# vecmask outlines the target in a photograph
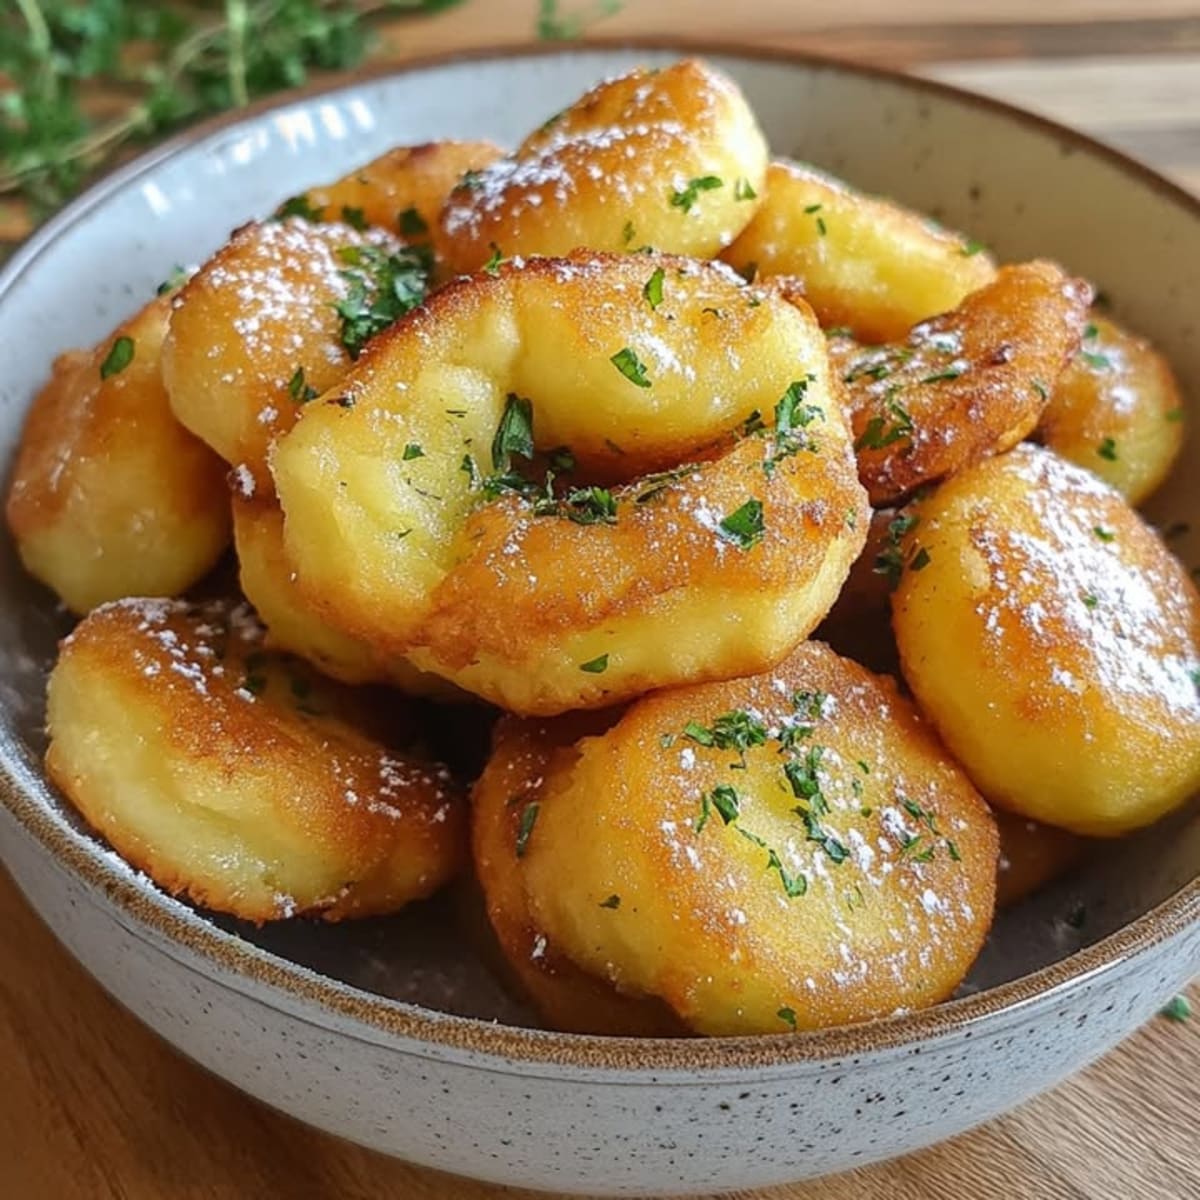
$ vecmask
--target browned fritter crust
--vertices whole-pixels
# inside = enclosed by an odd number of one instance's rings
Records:
[[[1033,431],[1062,371],[1079,347],[1092,290],[1050,262],[1037,261],[1001,268],[994,282],[969,295],[957,309],[914,327],[905,342],[865,350],[847,338],[833,337],[829,352],[846,385],[861,478],[875,507],[894,503],[923,484],[936,481],[980,459],[1009,449]]]

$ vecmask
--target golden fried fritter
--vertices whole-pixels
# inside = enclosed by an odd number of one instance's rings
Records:
[[[162,382],[160,354],[171,300],[165,295],[154,300],[91,351],[71,351],[56,358],[50,380],[34,400],[27,417],[7,500],[6,515],[26,569],[57,592],[70,609],[80,614],[102,602],[131,594],[172,594],[190,586],[213,566],[229,540],[229,517],[224,463],[173,417]]]
[[[574,758],[573,742],[606,729],[615,717],[610,713],[570,715],[546,722],[504,718],[494,732],[492,755],[472,794],[472,836],[475,866],[490,922],[509,968],[550,1026],[572,1032],[633,1036],[666,1036],[685,1030],[661,1002],[649,997],[623,994],[605,980],[585,972],[558,950],[532,920],[525,891],[522,867],[525,846],[546,779]],[[600,907],[615,903],[608,897]]]
[[[1088,469],[1117,488],[1133,506],[1140,504],[1164,481],[1180,451],[1184,438],[1183,401],[1169,364],[1148,343],[1094,312],[1086,329],[1081,349],[1060,377],[1038,427],[1038,439],[1066,459]]]
[[[807,307],[746,285],[725,268],[670,256],[588,256],[532,260],[451,284],[373,345],[356,368],[277,447],[272,464],[285,514],[285,546],[303,592],[328,623],[521,713],[548,713],[606,705],[649,688],[760,669],[786,654],[824,616],[865,536],[866,514],[841,409],[830,382],[823,336]],[[595,485],[596,471],[609,480],[618,463],[631,483],[613,488]],[[564,476],[552,488],[543,471]]]
[[[1025,817],[1083,834],[1114,836],[1149,823],[1190,797],[1200,786],[1200,598],[1186,571],[1114,489],[1045,449],[1027,444],[961,472],[909,511],[916,518],[901,542],[903,573],[893,599],[894,626],[906,681],[950,748],[988,800]]]
[[[87,617],[64,642],[48,688],[48,773],[94,828],[127,860],[164,888],[209,908],[257,922],[306,913],[332,920],[386,913],[432,893],[458,869],[464,851],[466,806],[443,766],[388,746],[364,730],[372,703],[315,675],[300,662],[260,651],[261,629],[241,610],[213,605],[195,609],[181,601],[130,599],[103,605]]]
[[[905,342],[866,350],[843,337],[831,338],[830,353],[846,384],[861,477],[875,506],[894,503],[919,486],[944,477],[981,458],[1007,450],[1032,432],[1063,369],[1078,347],[1085,323],[1091,289],[1047,261],[1002,267],[994,282],[969,296],[956,310],[914,327]]]
[[[913,325],[955,308],[972,292],[988,284],[995,276],[995,264],[976,242],[935,226],[928,218],[885,199],[865,195],[810,166],[778,160],[768,166],[764,199],[746,229],[721,256],[741,272],[758,276],[788,275],[797,277],[823,326],[846,327],[856,338],[865,342],[901,341]]]
[[[396,147],[333,183],[313,188],[282,206],[281,211],[307,214],[314,220],[332,220],[358,227],[369,225],[397,233],[408,243],[431,245],[436,263],[444,256],[439,219],[444,202],[465,174],[474,175],[502,156],[504,151],[489,141],[443,141]]]
[[[352,324],[343,319],[335,306],[342,304],[357,312],[390,283],[389,256],[406,254],[398,240],[378,229],[361,232],[339,223],[318,224],[291,218],[243,226],[192,278],[176,298],[163,353],[163,373],[175,416],[231,465],[236,489],[244,496],[270,494],[272,484],[266,461],[269,445],[290,428],[310,400],[336,382],[350,366],[361,321]],[[420,293],[424,270],[415,262],[402,275]]]
[[[283,512],[272,499],[247,500],[233,497],[233,525],[241,588],[267,630],[267,647],[301,656],[328,676],[349,684],[388,683],[411,695],[448,699],[463,695],[442,678],[419,671],[401,657],[383,658],[367,643],[359,641],[324,622],[303,599],[283,549]]]
[[[639,69],[602,83],[528,137],[514,154],[466,176],[450,196],[441,216],[442,244],[451,268],[464,272],[477,270],[494,255],[562,255],[582,246],[597,251],[655,250],[711,259],[743,229],[759,204],[767,158],[766,144],[750,109],[734,82],[700,61],[686,60],[658,71]]]
[[[549,760],[534,811],[524,808],[521,875],[534,926],[577,966],[626,992],[660,997],[691,1029],[708,1034],[779,1032],[852,1022],[933,1003],[952,993],[973,961],[991,924],[998,838],[988,809],[894,685],[814,642],[806,642],[775,670],[760,676],[659,692],[635,702],[607,732],[578,740],[572,751]]]

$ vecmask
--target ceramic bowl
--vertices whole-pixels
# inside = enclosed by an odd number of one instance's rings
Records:
[[[183,1052],[251,1094],[310,1123],[390,1154],[479,1178],[556,1190],[639,1195],[760,1186],[812,1176],[907,1152],[1000,1113],[1087,1063],[1128,1033],[1200,968],[1200,812],[1192,810],[1093,856],[1084,869],[1003,916],[961,995],[934,1010],[816,1034],[737,1039],[632,1041],[539,1032],[448,929],[456,914],[443,900],[390,919],[329,928],[307,924],[252,929],[196,911],[163,895],[84,830],[41,773],[44,674],[64,623],[49,596],[24,578],[7,543],[0,550],[0,852],[23,891],[63,942],[112,994]],[[674,51],[646,46],[484,56],[435,62],[254,111],[178,138],[106,179],[36,234],[0,276],[0,453],[9,460],[26,406],[58,350],[98,340],[178,263],[202,260],[241,222],[307,185],[339,175],[394,144],[455,135],[513,143],[596,80],[637,63],[667,63]],[[709,55],[743,85],[776,152],[820,163],[870,191],[890,194],[985,239],[1004,259],[1050,254],[1096,281],[1111,298],[1117,316],[1156,339],[1185,380],[1200,380],[1200,204],[1153,174],[1077,135],[994,103],[917,80],[796,57],[732,52]],[[1195,438],[1150,515],[1176,521],[1198,512],[1200,444]],[[1192,563],[1200,552],[1196,538],[1176,547]]]

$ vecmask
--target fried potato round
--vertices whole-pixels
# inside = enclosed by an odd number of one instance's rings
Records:
[[[721,257],[745,274],[796,276],[803,283],[805,294],[824,326],[843,326],[865,343],[903,340],[912,326],[957,307],[970,293],[990,283],[995,275],[995,263],[975,242],[938,227],[926,217],[884,199],[865,195],[808,165],[776,160],[767,168],[764,199],[748,225]]]
[[[300,662],[260,652],[261,629],[241,611],[214,605],[194,609],[181,601],[129,599],[98,607],[65,640],[49,682],[47,771],[89,822],[125,859],[167,890],[215,910],[257,922],[303,914],[331,920],[387,913],[433,892],[459,869],[465,839],[465,806],[443,767],[406,751],[393,750],[358,727],[369,702],[314,675]]]
[[[996,809],[994,815],[999,833],[1000,851],[998,866],[996,904],[999,910],[1014,905],[1063,875],[1080,861],[1087,843],[1077,835]]]
[[[865,545],[851,569],[834,605],[814,634],[817,639],[827,643],[837,652],[877,672],[896,675],[900,669],[891,624],[890,591],[896,575],[896,548],[906,520],[893,508],[872,511]]]
[[[431,244],[437,262],[444,257],[439,224],[441,210],[452,189],[466,173],[477,173],[502,156],[504,151],[489,141],[441,141],[394,148],[331,184],[315,187],[281,205],[280,215],[297,214],[316,220],[334,220],[357,227],[368,225],[398,233],[408,242]]]
[[[582,256],[564,260],[534,259],[449,285],[373,346],[356,369],[276,447],[272,465],[285,514],[285,547],[303,592],[328,622],[517,712],[545,714],[608,704],[648,688],[761,668],[786,654],[824,616],[863,540],[867,515],[820,331],[810,312],[769,291],[751,289],[725,268],[667,256]],[[524,480],[517,461],[553,449],[570,487]],[[610,490],[593,482],[616,468],[633,480]],[[751,433],[731,444],[731,430]]]
[[[269,648],[297,655],[318,668],[325,675],[348,684],[387,683],[413,695],[449,700],[462,694],[440,677],[421,672],[403,659],[393,657],[385,661],[369,646],[323,621],[304,600],[284,552],[282,511],[272,499],[247,500],[233,497],[233,529],[242,591],[266,627],[266,644]]]
[[[914,327],[905,342],[865,350],[838,336],[830,341],[830,353],[846,384],[861,477],[875,506],[894,503],[919,486],[943,478],[981,458],[1008,450],[1033,431],[1062,370],[1080,345],[1091,289],[1050,263],[1037,261],[1001,268],[994,282],[967,297],[957,309]]]
[[[270,444],[292,426],[307,402],[334,383],[353,361],[344,339],[346,327],[335,306],[365,297],[364,307],[386,282],[388,256],[401,252],[401,242],[380,230],[358,231],[340,223],[319,224],[292,218],[244,226],[194,275],[176,298],[163,353],[163,372],[174,415],[233,467],[236,486],[243,495],[270,494],[272,483],[266,460]]]
[[[624,994],[606,980],[583,971],[557,949],[533,921],[525,891],[522,866],[531,812],[535,817],[545,780],[575,758],[574,742],[603,731],[614,722],[612,713],[574,714],[541,723],[504,717],[494,732],[492,755],[472,794],[472,843],[477,877],[483,893],[487,915],[508,968],[550,1026],[567,1031],[622,1036],[666,1036],[686,1032],[678,1020],[658,999]]]
[[[1081,348],[1055,386],[1038,428],[1038,439],[1066,459],[1088,469],[1118,489],[1133,506],[1141,503],[1165,480],[1182,446],[1184,434],[1182,397],[1169,364],[1149,343],[1093,312]]]
[[[636,701],[608,732],[576,742],[573,754],[550,761],[534,812],[525,808],[522,874],[534,924],[576,965],[627,992],[661,997],[692,1030],[707,1034],[778,1032],[842,1024],[935,1003],[957,988],[984,940],[992,915],[998,835],[987,808],[894,684],[810,641],[772,672],[750,678],[665,691]]]
[[[81,614],[101,602],[132,594],[174,594],[190,586],[213,566],[229,541],[229,517],[224,463],[173,417],[162,381],[160,355],[169,312],[169,297],[158,297],[91,351],[71,351],[56,358],[50,380],[34,400],[27,417],[7,500],[6,517],[26,569],[56,591],[70,609]]]
[[[711,259],[743,229],[758,206],[767,160],[765,140],[737,84],[701,61],[685,60],[658,71],[640,69],[604,82],[531,134],[514,154],[466,176],[450,196],[441,216],[442,243],[450,268],[465,272],[477,270],[494,255],[562,255],[582,246],[605,252],[647,248]]]
[[[894,626],[906,681],[948,745],[989,801],[1029,818],[1082,834],[1113,836],[1149,823],[1187,799],[1200,785],[1200,597],[1183,567],[1113,488],[1043,448],[1027,445],[954,476],[913,509],[916,522],[902,540],[905,569],[893,599]]]

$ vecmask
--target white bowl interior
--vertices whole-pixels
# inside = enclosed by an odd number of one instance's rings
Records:
[[[241,221],[269,212],[284,196],[337,176],[395,144],[447,137],[488,137],[510,145],[597,80],[636,63],[665,63],[677,56],[666,51],[578,50],[558,55],[454,63],[364,83],[255,116],[150,161],[93,192],[56,222],[51,233],[17,254],[0,282],[0,461],[10,461],[26,406],[58,351],[95,341],[142,303],[175,264],[203,261]],[[1050,128],[901,80],[838,68],[711,55],[744,86],[775,152],[823,165],[869,191],[889,194],[984,239],[1003,258],[1053,256],[1094,281],[1111,297],[1115,315],[1153,337],[1172,359],[1185,385],[1200,380],[1200,220],[1177,195]],[[1002,916],[964,990],[976,990],[1024,975],[1114,931],[1166,898],[1194,877],[1200,864],[1200,813],[1195,806],[1153,829],[1098,851],[1075,873]],[[283,958],[371,992],[452,1012],[523,1024],[530,1016],[445,929],[457,919],[453,904],[439,899],[393,918],[338,926],[291,922],[258,930],[223,918],[214,924]],[[43,678],[67,621],[47,593],[24,577],[6,539],[0,550],[0,748],[34,798],[65,832],[116,871],[121,868],[40,777]],[[1193,435],[1178,469],[1150,508],[1151,519],[1180,523],[1197,513],[1200,443]],[[1174,544],[1188,566],[1200,561],[1200,536],[1192,532]]]

